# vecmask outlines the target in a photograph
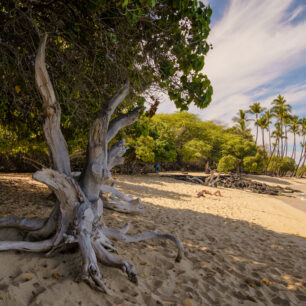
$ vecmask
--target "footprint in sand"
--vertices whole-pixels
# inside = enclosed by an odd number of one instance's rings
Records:
[[[276,305],[286,306],[290,306],[291,305],[289,301],[285,299],[283,299],[279,297],[274,297],[276,298],[272,299],[272,303]]]
[[[154,290],[156,290],[160,288],[162,286],[163,282],[164,281],[158,280],[154,280],[153,285]]]

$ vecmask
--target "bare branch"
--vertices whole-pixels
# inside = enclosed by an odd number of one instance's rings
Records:
[[[110,117],[118,106],[125,98],[129,92],[130,84],[129,80],[127,80],[124,86],[109,100],[107,110],[109,113],[109,119]]]
[[[108,151],[108,169],[110,170],[115,166],[123,164],[124,160],[123,156],[128,148],[129,147],[125,146],[125,140],[120,140],[120,141],[114,144]]]
[[[111,131],[112,135],[109,134],[109,121],[112,114],[118,105],[121,103],[128,93],[129,89],[129,82],[126,83],[107,104],[106,109],[102,109],[98,114],[92,125],[90,131],[86,165],[80,177],[80,182],[82,186],[83,190],[90,201],[94,201],[98,199],[100,191],[100,186],[105,181],[111,177],[110,169],[108,166],[108,143],[110,139],[116,135],[120,128],[120,124],[123,126],[130,124],[137,119],[138,114],[131,114],[125,118],[121,117],[121,121],[116,119],[111,126]],[[111,161],[115,164],[122,163],[122,158],[116,159],[114,155]]]
[[[64,173],[70,175],[71,171],[67,144],[61,131],[60,125],[61,115],[61,111],[59,103],[56,100],[54,90],[46,68],[45,57],[45,51],[47,38],[46,34],[42,41],[41,41],[35,61],[35,75],[36,83],[43,100],[43,107],[45,118],[43,126],[44,133],[52,159],[54,168],[61,173]]]
[[[140,111],[141,113],[142,108],[138,108],[126,114],[121,115],[116,118],[110,123],[109,128],[107,134],[107,143],[109,143],[116,135],[121,129],[135,122],[138,118]]]

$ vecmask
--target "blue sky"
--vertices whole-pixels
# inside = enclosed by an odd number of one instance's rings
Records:
[[[247,109],[253,102],[261,102],[263,106],[269,107],[274,98],[279,94],[283,95],[293,108],[293,113],[302,116],[306,116],[306,0],[207,0],[203,2],[209,3],[213,10],[210,35],[208,41],[214,45],[206,57],[203,73],[207,74],[213,85],[214,93],[211,104],[205,110],[200,110],[193,106],[190,107],[190,112],[198,114],[202,120],[212,120],[221,121],[228,125],[232,125],[232,118],[239,109]],[[175,111],[166,101],[160,105],[159,112],[170,112]]]
[[[210,79],[214,88],[214,94],[212,103],[207,109],[198,111],[191,107],[191,112],[197,112],[204,119],[218,119],[230,123],[231,119],[238,108],[246,109],[251,104],[258,101],[268,108],[276,95],[282,94],[293,107],[293,112],[301,116],[306,116],[306,0],[210,0],[209,2],[213,10],[211,31],[209,39],[215,48],[208,54],[204,71]]]

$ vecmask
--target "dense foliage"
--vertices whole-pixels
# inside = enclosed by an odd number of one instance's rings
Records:
[[[155,115],[158,108],[160,92],[167,94],[179,110],[187,110],[191,102],[203,109],[211,102],[212,88],[208,79],[203,73],[204,57],[210,49],[207,39],[209,32],[211,9],[200,1],[188,0],[112,0],[90,0],[70,1],[66,0],[42,1],[23,0],[17,1],[5,0],[0,5],[0,165],[21,159],[38,167],[48,163],[48,152],[41,132],[41,100],[34,81],[34,61],[39,41],[44,33],[48,33],[47,58],[48,70],[62,109],[62,128],[68,144],[70,154],[86,151],[88,130],[93,118],[106,100],[129,78],[131,85],[131,93],[118,111],[127,112],[136,108],[144,108],[145,102],[151,105],[149,111],[143,114],[139,122],[121,132],[115,141],[124,136],[130,149],[127,153],[127,160],[152,164],[158,162],[168,168],[179,169],[219,169],[223,171],[235,170],[260,173],[265,172],[281,175],[288,173],[303,175],[306,158],[305,135],[306,119],[291,115],[291,107],[281,94],[273,100],[271,109],[267,110],[256,101],[248,110],[240,110],[233,119],[236,125],[226,128],[211,122],[203,122],[194,115],[183,112],[170,115]],[[294,138],[293,148],[289,155],[288,140],[290,133]],[[249,128],[250,121],[254,121],[256,132],[254,139]],[[299,138],[302,150],[298,153]],[[16,171],[21,166],[16,163]]]
[[[3,0],[0,5],[0,123],[15,131],[18,139],[42,139],[40,118],[41,114],[41,99],[35,86],[34,75],[34,60],[40,39],[44,33],[48,33],[47,56],[48,70],[56,92],[57,98],[62,108],[62,129],[68,141],[80,138],[83,134],[87,134],[89,123],[106,100],[121,87],[124,81],[129,78],[131,85],[131,93],[122,107],[126,110],[143,106],[145,93],[155,99],[154,94],[161,91],[166,92],[179,109],[188,109],[188,105],[192,102],[200,108],[206,107],[211,102],[212,88],[206,76],[201,73],[204,63],[204,57],[210,47],[206,40],[209,32],[211,10],[200,1],[182,0],[165,0],[161,1],[145,0],[132,1],[128,0],[103,1],[99,0],[82,0],[78,1],[58,0],[53,1]]]
[[[231,155],[225,155],[220,159],[217,170],[220,172],[223,172],[227,174],[228,172],[233,170],[237,168],[238,164],[238,159],[235,157]]]
[[[234,117],[233,121],[239,123],[236,127],[242,135],[245,134],[249,121],[253,121],[256,129],[255,140],[256,145],[259,134],[259,127],[261,131],[262,151],[261,156],[255,157],[248,157],[244,162],[244,169],[253,172],[264,172],[262,168],[264,167],[266,172],[275,175],[285,175],[289,173],[293,176],[295,175],[302,176],[305,172],[304,167],[306,160],[306,118],[300,118],[296,115],[291,115],[292,108],[287,102],[284,96],[278,95],[272,102],[271,108],[267,110],[261,106],[259,102],[252,104],[248,110],[239,110],[238,116]],[[293,136],[293,143],[291,152],[289,152],[289,136]],[[298,145],[297,140],[300,139],[301,150],[298,157],[297,149]],[[248,113],[254,114],[255,118],[248,118]],[[265,134],[268,139],[267,144],[265,141]],[[270,128],[274,125],[274,131]]]
[[[250,138],[252,138],[250,134],[240,135],[231,130],[216,124],[210,121],[202,122],[196,115],[184,112],[178,112],[174,114],[158,114],[151,118],[145,115],[134,125],[125,130],[121,136],[127,139],[130,149],[127,153],[127,159],[131,161],[135,159],[144,162],[150,162],[152,167],[155,162],[160,162],[165,169],[189,169],[202,170],[216,169],[221,160],[225,167],[217,168],[221,171],[238,170],[243,170],[243,162],[245,157],[254,156],[261,168],[263,163],[262,158],[262,152]],[[227,161],[231,164],[226,166]],[[257,168],[256,171],[250,170],[250,172],[257,172]]]

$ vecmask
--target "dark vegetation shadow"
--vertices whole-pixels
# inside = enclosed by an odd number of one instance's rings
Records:
[[[289,182],[277,177],[272,177],[257,175],[245,175],[246,178],[258,180],[263,182],[272,183],[287,185],[291,185],[293,184]]]
[[[131,233],[135,234],[144,229],[151,230],[155,229],[177,235],[185,246],[186,256],[183,261],[190,269],[184,271],[183,267],[173,269],[179,274],[172,280],[181,284],[179,289],[186,292],[191,292],[190,296],[196,301],[197,305],[223,305],[225,299],[229,305],[242,304],[247,301],[256,303],[282,305],[301,305],[306,302],[306,238],[287,234],[281,234],[264,228],[258,225],[244,221],[221,217],[206,213],[200,213],[186,209],[172,209],[157,205],[145,203],[145,215],[130,217],[114,213],[116,221],[109,221],[111,225],[121,227],[127,220],[132,221]],[[168,252],[167,257],[174,256],[175,252],[171,243],[166,243],[149,241],[144,243],[152,245],[157,257]],[[162,263],[160,269],[166,269]],[[167,252],[163,249],[167,245]],[[110,220],[108,215],[105,220]]]
[[[137,197],[145,197],[152,196],[152,194],[157,193],[162,197],[164,197],[172,199],[179,199],[177,200],[183,199],[190,198],[193,196],[185,194],[187,195],[182,196],[182,194],[179,194],[174,191],[163,190],[159,189],[149,186],[141,186],[141,190],[138,185],[137,182],[131,183],[130,181],[129,183],[120,181],[121,182],[116,182],[116,186],[128,191],[128,193]],[[184,185],[189,184],[194,186],[194,184],[177,180],[175,180],[175,183],[183,186]],[[145,182],[153,185],[156,184],[156,180],[151,180],[146,178]],[[163,185],[165,183],[160,182],[159,185]],[[199,186],[199,190],[200,189],[204,186]]]

